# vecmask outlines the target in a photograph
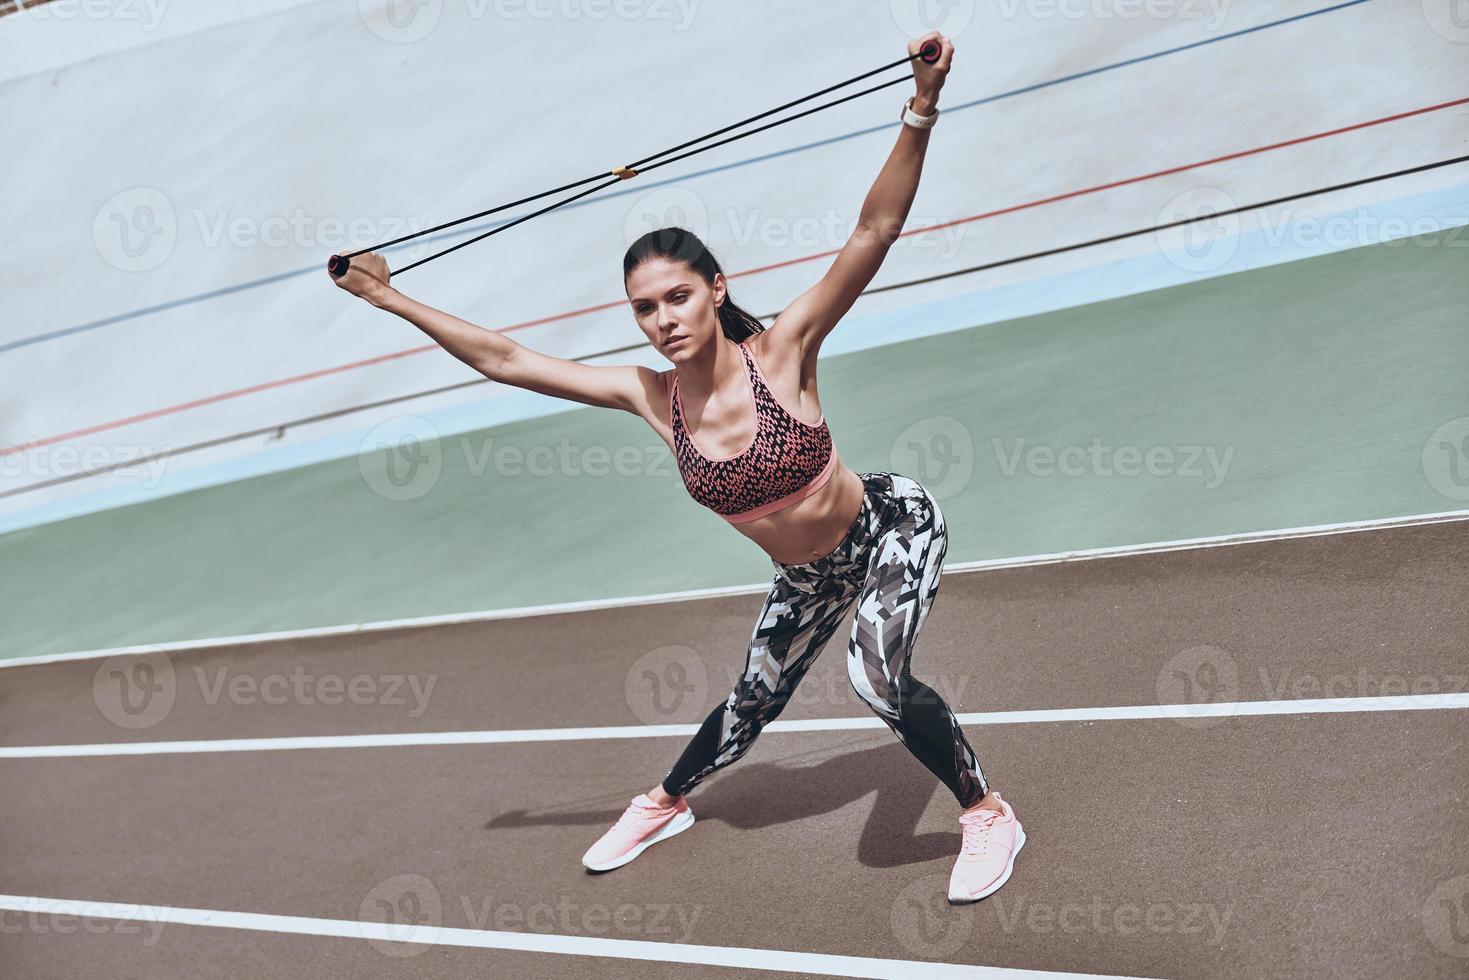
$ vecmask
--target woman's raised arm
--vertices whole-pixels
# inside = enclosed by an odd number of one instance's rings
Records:
[[[494,381],[586,404],[624,410],[647,418],[650,405],[660,396],[658,374],[644,366],[593,366],[536,352],[495,331],[489,330],[411,299],[389,284],[388,264],[380,254],[370,253],[355,257],[345,275],[332,277],[339,287],[414,324],[450,354]]]
[[[894,147],[865,198],[854,231],[822,279],[791,303],[779,316],[771,333],[797,345],[806,356],[811,354],[871,282],[904,225],[916,193],[930,132],[903,124]],[[917,58],[914,63],[916,93],[911,102],[912,112],[925,116],[933,114],[955,50],[951,41],[936,31],[909,43],[909,55],[917,55],[924,44],[934,39],[942,45],[940,57],[932,66]]]

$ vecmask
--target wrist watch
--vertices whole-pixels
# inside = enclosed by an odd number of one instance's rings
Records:
[[[940,113],[936,107],[932,114],[927,116],[920,115],[912,111],[911,106],[912,98],[910,97],[904,104],[900,118],[904,124],[921,129],[929,129],[933,127]]]

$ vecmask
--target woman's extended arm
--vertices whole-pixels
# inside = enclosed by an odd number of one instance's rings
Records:
[[[771,331],[773,337],[784,333],[784,341],[798,346],[803,356],[814,354],[821,342],[870,283],[902,229],[915,196],[931,131],[903,124],[894,147],[863,202],[855,229],[822,279],[782,311]],[[938,97],[950,67],[954,46],[947,38],[935,31],[909,43],[909,55],[916,55],[924,43],[936,39],[941,45],[941,56],[932,66],[917,58],[914,63],[916,92],[910,107],[918,115],[931,115],[937,107]]]
[[[621,409],[645,417],[647,408],[658,396],[658,375],[650,368],[639,366],[593,366],[536,352],[500,334],[413,300],[390,285],[387,262],[375,252],[353,258],[349,272],[334,279],[338,286],[414,324],[452,355],[492,380],[545,394],[592,405]]]

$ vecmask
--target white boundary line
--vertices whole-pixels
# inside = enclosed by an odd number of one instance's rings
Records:
[[[535,743],[556,741],[634,739],[693,735],[700,726],[693,724],[651,726],[619,726],[518,730],[379,733],[372,734],[14,746],[0,746],[0,760],[8,759],[223,753],[315,749]],[[1458,709],[1469,708],[1469,692],[1372,697],[1095,707],[958,713],[957,718],[962,725],[995,725],[1058,722],[1177,719],[1188,721],[1232,717]],[[765,732],[815,732],[885,728],[884,722],[875,716],[770,722]]]
[[[69,661],[164,652],[175,652],[313,638],[611,609],[766,592],[769,581],[753,584],[491,610],[342,625],[107,648],[85,651],[0,659],[0,669]],[[944,567],[946,575],[1218,547],[1469,520],[1469,509],[1407,516],[1224,535],[951,564]]]
[[[1035,980],[1044,976],[1077,980],[1140,980],[1113,975],[1069,973],[752,948],[713,946],[553,934],[509,932],[435,926],[406,926],[387,923],[119,903],[0,895],[0,908],[32,916],[45,915],[146,922],[157,926],[182,925],[425,945],[465,947],[638,960],[888,980]]]

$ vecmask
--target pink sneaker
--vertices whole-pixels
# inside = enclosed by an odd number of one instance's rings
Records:
[[[1025,842],[1025,834],[1010,805],[994,792],[995,799],[1000,803],[1002,810],[979,810],[960,814],[960,821],[963,831],[963,842],[961,852],[952,870],[948,891],[949,902],[956,904],[978,901],[996,891],[1010,878],[1015,857]]]
[[[660,808],[645,794],[638,794],[616,823],[583,855],[582,862],[591,871],[608,871],[629,863],[652,844],[676,835],[692,825],[695,818],[685,799],[681,796],[672,807]]]

